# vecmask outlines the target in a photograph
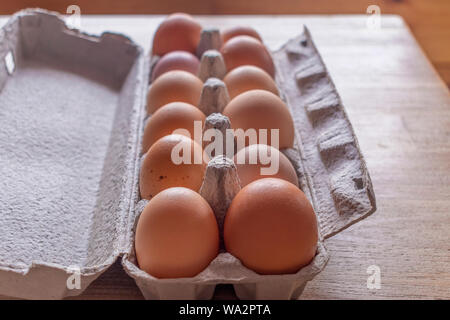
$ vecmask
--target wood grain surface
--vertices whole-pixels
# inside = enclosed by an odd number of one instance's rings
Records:
[[[401,18],[394,16],[383,16],[381,30],[368,30],[365,16],[204,16],[198,19],[205,25],[224,26],[242,24],[251,25],[259,31],[268,47],[274,49],[299,33],[301,24],[307,25],[342,98],[346,110],[353,125],[373,181],[378,209],[373,215],[328,240],[326,244],[331,256],[326,269],[307,285],[301,299],[450,299],[450,95],[447,87],[434,70]],[[110,30],[125,33],[148,50],[152,35],[162,18],[157,16],[89,16],[81,19],[81,28],[94,33]],[[120,264],[116,263],[93,283],[78,299],[138,299],[143,298],[133,280],[122,271]],[[367,289],[367,267],[377,265],[381,271],[381,289]],[[215,299],[234,298],[232,286],[217,286]],[[7,20],[3,16],[0,20],[0,26]]]
[[[0,2],[0,14],[11,14],[21,9],[29,7],[41,7],[66,14],[67,7],[74,4],[79,6],[82,14],[165,14],[175,12],[186,12],[194,14],[332,14],[365,14],[369,6],[376,5],[380,8],[381,14],[397,14],[403,17],[409,26],[444,81],[450,86],[450,0],[434,0],[430,1],[422,0],[248,0],[244,1],[238,0],[166,0],[162,1],[156,0],[65,0],[15,0]]]

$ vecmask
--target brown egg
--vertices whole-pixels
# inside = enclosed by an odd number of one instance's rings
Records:
[[[206,164],[208,160],[207,155],[203,153],[201,146],[196,142],[185,136],[177,134],[173,134],[164,137],[155,142],[146,154],[141,167],[139,184],[141,198],[146,199],[150,199],[163,190],[172,187],[185,187],[197,191],[200,189],[206,168]]]
[[[292,183],[298,186],[298,178],[295,170],[288,158],[282,153],[273,147],[261,144],[254,144],[242,149],[235,155],[234,159],[237,169],[239,178],[241,183],[241,188],[252,182],[259,179],[271,177],[283,179]]]
[[[202,28],[200,24],[198,23],[189,15],[181,13],[177,13],[171,15],[160,24],[154,35],[152,49],[152,54],[162,56],[169,52],[178,50],[187,51],[195,54],[197,46],[200,40],[200,36]]]
[[[274,80],[273,80],[269,74],[260,68],[253,66],[248,65],[244,65],[236,68],[231,71],[227,74],[223,80],[227,87],[230,98],[233,98],[242,93],[250,90],[257,89],[266,90],[278,95],[278,90]]]
[[[197,106],[199,102],[202,89],[203,83],[199,78],[186,71],[175,70],[164,73],[153,82],[148,92],[147,99],[147,111],[150,115],[158,109],[158,108],[171,102],[185,102]]]
[[[268,144],[276,147],[276,141],[271,140],[272,129],[279,129],[279,144],[278,149],[289,148],[293,147],[294,137],[295,134],[293,121],[288,108],[280,98],[272,93],[264,90],[252,90],[243,93],[233,98],[225,108],[223,112],[230,120],[233,129],[242,129],[245,131],[249,129],[256,129],[257,141],[250,141],[250,139],[245,139],[245,147],[252,144]],[[267,129],[267,143],[260,134],[259,129]],[[240,150],[239,141],[239,136],[237,136],[238,140],[238,147]]]
[[[187,188],[175,187],[163,191],[153,198],[146,206],[139,218],[136,229],[135,248],[137,260],[140,268],[157,278],[171,278],[192,277],[204,270],[217,255],[219,247],[219,235],[217,223],[212,209],[207,202],[197,193]]]
[[[317,222],[314,211],[310,203],[302,191],[294,185],[284,180],[275,178],[267,178],[254,181],[242,189],[234,198],[225,216],[224,229],[224,240],[227,251],[236,257],[247,267],[261,274],[279,274],[294,273],[311,262],[315,255],[318,238]]]
[[[253,65],[265,70],[273,79],[275,76],[275,68],[270,54],[266,47],[259,41],[249,36],[242,35],[234,37],[225,43],[222,47],[221,52],[224,58],[226,66],[228,71],[232,70],[239,66],[246,65]]]
[[[152,116],[145,126],[142,147],[142,153],[145,153],[156,141],[164,136],[172,134],[176,129],[184,129],[188,131],[190,138],[194,139],[194,127],[195,121],[198,121],[200,126],[200,130],[202,130],[205,119],[205,114],[196,107],[190,104],[182,102],[173,102],[159,108]],[[178,133],[182,134],[184,133],[180,132]]]
[[[152,71],[152,82],[163,73],[174,70],[182,70],[191,73],[196,76],[198,71],[199,65],[200,63],[198,58],[192,54],[186,51],[172,51],[172,52],[165,54],[155,65]]]
[[[255,29],[252,28],[247,26],[235,26],[226,29],[221,32],[222,41],[223,45],[225,43],[230,39],[237,36],[244,35],[252,37],[262,42],[262,40],[260,36]]]

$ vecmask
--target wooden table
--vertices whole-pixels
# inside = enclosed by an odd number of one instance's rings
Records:
[[[328,240],[327,245],[331,258],[325,270],[306,286],[302,299],[366,299],[417,298],[421,299],[450,298],[450,96],[447,86],[441,81],[400,17],[396,16],[383,16],[380,30],[367,29],[366,16],[216,16],[198,18],[203,25],[220,26],[243,24],[251,25],[259,31],[267,45],[274,49],[299,33],[302,22],[308,26],[336,85],[357,135],[373,181],[378,209],[373,215]],[[81,28],[94,33],[110,30],[125,33],[148,50],[151,38],[162,16],[81,16]],[[121,269],[120,264],[116,263],[90,286],[79,299],[136,299],[143,298],[133,281]],[[377,265],[381,271],[381,289],[367,289],[367,267]],[[233,297],[231,286],[218,286],[216,299]],[[5,24],[6,18],[1,17],[0,25]]]

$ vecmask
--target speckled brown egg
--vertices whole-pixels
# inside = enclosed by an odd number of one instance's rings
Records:
[[[171,102],[185,102],[197,106],[199,102],[202,89],[203,83],[199,78],[188,72],[179,70],[171,71],[165,73],[156,79],[150,86],[147,96],[147,112],[150,114],[154,113],[158,108]]]
[[[228,72],[242,65],[251,65],[256,66],[264,70],[273,78],[275,77],[275,67],[271,55],[265,46],[261,42],[250,36],[244,35],[233,37],[222,46],[221,50]]]
[[[257,141],[252,141],[249,139],[245,139],[244,147],[253,144],[268,144],[280,149],[293,147],[294,137],[295,133],[293,120],[287,106],[279,97],[270,92],[263,90],[251,90],[243,93],[233,98],[225,108],[223,112],[230,120],[233,129],[241,129],[245,131],[249,129],[256,129],[257,137]],[[272,141],[272,129],[278,129],[279,133],[278,148],[276,145],[276,141]],[[267,143],[260,134],[259,129],[266,129],[267,137]],[[241,138],[241,142],[238,141],[238,149],[242,148],[239,145],[243,143]]]
[[[316,216],[310,203],[302,191],[294,185],[284,180],[275,178],[266,178],[257,180],[247,185],[236,195],[227,211],[224,224],[224,240],[227,251],[236,257],[247,267],[261,274],[285,274],[294,273],[304,266],[309,264],[315,255],[318,241],[318,233]]]
[[[260,68],[253,66],[248,65],[244,65],[236,68],[231,71],[225,76],[223,80],[227,87],[230,98],[233,98],[242,93],[250,90],[257,89],[266,90],[275,94],[278,95],[278,90],[274,80],[273,80],[269,74]]]
[[[219,247],[219,235],[217,223],[212,209],[207,202],[198,193],[186,188],[176,187],[164,190],[157,195],[147,204],[139,218],[136,229],[135,244],[135,251],[139,267],[151,275],[158,278],[173,278],[192,277],[204,270],[217,255]]]
[[[195,21],[190,15],[182,13],[175,13],[170,16],[160,24],[153,37],[152,54],[162,56],[167,53],[178,50],[187,51],[195,54],[197,46],[200,40],[200,36],[202,28],[200,24]]]
[[[164,55],[162,58],[160,58],[153,68],[152,73],[152,82],[161,75],[169,71],[175,70],[179,70],[186,71],[193,74],[193,75],[197,75],[200,63],[198,58],[192,54],[186,51],[174,51]]]
[[[164,136],[172,134],[175,130],[182,129],[187,130],[188,135],[190,138],[194,138],[194,125],[197,120],[200,130],[202,130],[205,119],[205,114],[196,107],[190,104],[182,102],[173,102],[159,108],[151,117],[145,126],[142,145],[142,153],[145,153],[156,141]],[[184,134],[181,130],[179,133]]]
[[[270,146],[261,144],[254,144],[240,150],[234,157],[234,162],[237,168],[238,174],[242,187],[256,180],[264,178],[273,177],[283,179],[292,183],[298,186],[298,178],[295,169],[287,157],[278,150]]]
[[[161,191],[171,187],[185,187],[193,190],[197,192],[201,186],[206,168],[206,164],[209,159],[203,152],[202,147],[196,142],[185,136],[177,134],[174,134],[165,136],[154,143],[146,154],[141,167],[139,185],[141,198],[146,199],[150,199]]]
[[[251,27],[247,26],[234,26],[224,29],[221,33],[222,41],[223,45],[225,43],[230,39],[237,36],[244,35],[252,37],[256,39],[261,42],[262,42],[262,40],[260,36],[256,30]]]

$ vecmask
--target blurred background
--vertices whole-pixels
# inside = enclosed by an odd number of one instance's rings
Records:
[[[365,14],[369,5],[379,5],[382,14],[397,14],[402,16],[409,26],[415,37],[446,84],[450,87],[450,0],[244,0],[131,0],[1,0],[0,5],[0,15],[6,15],[11,14],[21,9],[29,7],[40,7],[66,14],[67,6],[78,5],[81,9],[81,14],[164,14],[176,12],[185,12],[193,14],[219,15],[224,14]]]

